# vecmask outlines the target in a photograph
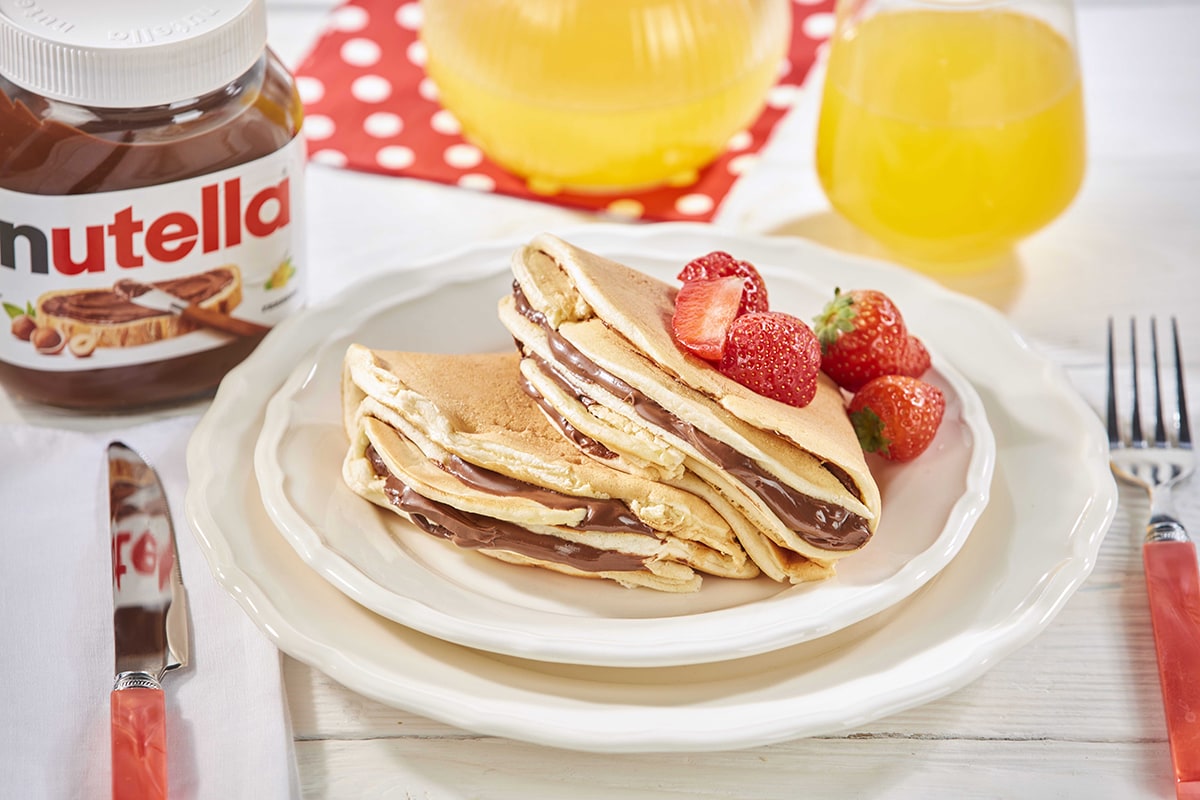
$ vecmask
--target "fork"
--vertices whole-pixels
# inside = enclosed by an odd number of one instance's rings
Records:
[[[1123,437],[1117,412],[1113,320],[1108,321],[1108,374],[1107,425],[1112,469],[1118,478],[1143,488],[1150,497],[1150,516],[1143,546],[1143,561],[1170,747],[1176,776],[1177,799],[1200,800],[1200,574],[1195,547],[1175,513],[1171,491],[1191,475],[1195,465],[1186,400],[1185,384],[1177,321],[1171,320],[1174,360],[1175,410],[1171,420],[1163,416],[1164,393],[1156,321],[1152,316],[1149,327],[1153,377],[1154,427],[1152,439],[1147,440],[1141,421],[1142,401],[1138,378],[1137,322],[1130,320],[1132,390],[1128,437]]]

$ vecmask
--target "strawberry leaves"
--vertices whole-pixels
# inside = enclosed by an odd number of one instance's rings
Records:
[[[844,294],[839,287],[820,314],[814,318],[814,328],[822,346],[822,369],[843,389],[854,393],[872,379],[885,375],[903,375],[919,378],[930,366],[929,356],[922,343],[908,332],[902,316],[895,303],[884,293],[874,290],[854,290]]]

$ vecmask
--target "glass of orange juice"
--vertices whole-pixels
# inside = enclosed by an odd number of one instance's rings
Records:
[[[835,209],[907,262],[949,265],[977,262],[1007,251],[1017,241],[1047,224],[1067,207],[1079,189],[1085,169],[1084,117],[1074,31],[1074,10],[1071,0],[838,0],[836,29],[831,40],[817,138],[817,168],[821,184]]]
[[[791,0],[422,0],[426,68],[438,89],[440,103],[457,117],[464,135],[495,162],[526,179],[535,192],[568,189],[606,193],[666,184],[689,185],[699,170],[722,152],[732,136],[755,121],[778,74],[791,36]]]

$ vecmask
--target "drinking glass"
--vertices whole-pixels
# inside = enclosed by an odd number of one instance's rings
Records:
[[[1074,31],[1074,9],[1070,0],[840,0],[829,54],[817,138],[817,171],[832,207],[907,262],[943,264],[969,263],[1008,251],[1016,241],[1048,224],[1069,205],[1081,184],[1085,167],[1084,117]]]

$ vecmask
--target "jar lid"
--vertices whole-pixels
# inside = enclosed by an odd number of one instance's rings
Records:
[[[103,108],[136,108],[168,104],[204,95],[230,83],[251,68],[266,46],[266,16],[264,0],[234,0],[212,5],[198,4],[193,0],[6,0],[0,4],[0,74],[19,86],[50,99]]]

